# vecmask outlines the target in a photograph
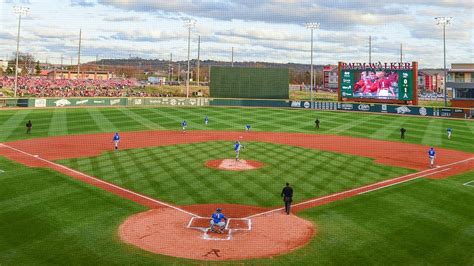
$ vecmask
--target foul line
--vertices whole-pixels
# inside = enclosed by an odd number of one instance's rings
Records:
[[[395,185],[410,181],[419,178],[424,177],[442,172],[452,168],[443,169],[439,169],[445,167],[454,165],[469,161],[474,159],[474,157],[470,158],[440,166],[434,169],[427,169],[419,172],[413,173],[399,177],[394,178],[375,183],[352,189],[344,191],[314,199],[302,202],[291,206],[294,207],[316,202],[319,201],[330,198],[353,192],[359,190],[376,186],[386,183],[391,183],[368,191],[358,193],[358,195]],[[254,214],[245,218],[252,218],[283,210],[285,208],[281,207],[280,208],[274,209],[260,213]],[[411,176],[415,177],[404,180],[397,182],[396,181],[400,179],[404,179]],[[414,176],[427,172],[431,172],[421,176]]]
[[[361,195],[364,194],[381,189],[387,188],[391,186],[401,184],[410,181],[420,178],[435,174],[446,171],[451,169],[452,168],[447,168],[442,170],[441,170],[423,175],[412,178],[398,182],[390,184],[391,185],[384,186],[369,190],[358,193],[357,195]]]
[[[474,183],[474,180],[467,182],[462,185],[467,186],[474,187],[474,185],[470,185],[470,183]]]
[[[13,150],[50,164],[67,170],[100,183],[102,183],[120,190],[122,191],[150,201],[176,210],[187,214],[193,216],[198,217],[200,216],[195,214],[174,206],[166,203],[141,194],[135,192],[121,187],[105,181],[91,176],[86,174],[57,163],[44,159],[38,156],[33,155],[29,153],[4,144],[0,144],[0,145]]]

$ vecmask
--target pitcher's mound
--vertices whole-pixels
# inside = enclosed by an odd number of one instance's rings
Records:
[[[237,161],[234,159],[224,159],[222,160],[215,160],[207,161],[206,164],[207,167],[219,169],[224,170],[238,171],[249,170],[257,169],[262,167],[265,165],[261,162],[252,160],[241,160]]]

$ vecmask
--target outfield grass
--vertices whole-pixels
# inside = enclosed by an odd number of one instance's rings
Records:
[[[123,108],[51,109],[4,110],[0,111],[0,141],[7,141],[30,138],[62,135],[104,132],[167,129],[178,130],[182,120],[187,120],[190,130],[201,130],[205,129],[222,130],[243,130],[245,124],[250,123],[254,131],[270,131],[333,134],[394,141],[399,141],[399,130],[401,126],[407,129],[405,142],[422,144],[474,152],[474,120],[464,120],[414,117],[376,114],[348,113],[329,111],[316,111],[296,109],[242,108],[202,107],[198,108]],[[26,135],[25,124],[30,118],[33,123],[33,135]],[[446,136],[446,130],[449,126],[453,129],[453,136],[450,141]],[[314,126],[314,121],[317,117],[321,122],[321,129],[315,131]],[[210,124],[206,127],[203,122],[205,114],[209,116]]]
[[[286,182],[291,182],[296,192],[293,200],[300,201],[341,191],[390,178],[405,175],[414,171],[406,169],[391,167],[375,163],[369,158],[341,154],[276,144],[257,142],[243,142],[245,148],[241,153],[241,158],[260,161],[266,164],[264,168],[240,172],[218,170],[204,167],[207,160],[233,158],[235,154],[232,149],[233,142],[216,141],[210,142],[158,147],[142,149],[122,150],[118,152],[108,152],[96,157],[64,160],[58,162],[78,170],[140,193],[165,201],[181,205],[213,203],[230,203],[271,207],[281,205],[281,198],[279,193]]]
[[[289,254],[267,259],[242,261],[249,265],[373,265],[378,264],[421,265],[473,265],[474,256],[471,251],[474,244],[474,188],[461,185],[473,179],[473,172],[443,180],[418,179],[407,183],[307,210],[298,215],[316,224],[318,232],[313,240],[306,246]],[[144,210],[144,207],[51,170],[25,167],[0,157],[0,166],[5,172],[0,175],[0,253],[1,265],[48,265],[52,264],[93,265],[129,264],[180,265],[190,264],[203,265],[199,262],[167,257],[149,253],[119,241],[116,232],[118,225],[128,216]],[[227,265],[242,265],[242,262],[228,262]],[[221,263],[205,263],[213,266]]]

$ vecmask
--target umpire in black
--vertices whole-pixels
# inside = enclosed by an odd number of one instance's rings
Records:
[[[290,210],[293,194],[293,190],[290,186],[289,183],[286,183],[286,185],[283,189],[281,193],[281,195],[285,204],[285,211],[287,214],[288,215],[290,214]]]

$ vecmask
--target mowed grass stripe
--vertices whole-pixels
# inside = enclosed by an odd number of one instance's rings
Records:
[[[347,123],[344,123],[338,126],[331,128],[328,131],[327,129],[327,133],[334,134],[338,134],[343,132],[348,131],[352,128],[371,120],[376,118],[377,116],[373,115],[375,116],[368,116],[360,117],[359,119],[348,121],[344,121]]]
[[[19,127],[20,128],[24,129],[23,133],[26,132],[26,126],[27,120],[25,120],[27,117],[31,112],[31,110],[22,110],[20,111],[14,112],[6,121],[2,123],[0,130],[0,141],[4,141],[8,139],[12,134],[16,133],[20,133]]]
[[[165,112],[160,109],[156,108],[153,108],[149,110],[154,113],[160,120],[162,125],[166,126],[166,128],[170,128],[168,127],[173,126],[177,129],[180,127],[180,123],[181,123],[183,119],[175,115],[175,112]]]
[[[161,125],[161,118],[158,116],[153,112],[152,113],[152,108],[131,108],[130,111],[152,122],[152,124],[155,128],[156,129],[163,129],[166,128]]]
[[[128,108],[122,108],[118,109],[122,114],[131,119],[142,126],[147,129],[157,129],[161,128],[160,126],[150,120],[145,118]],[[124,119],[124,117],[121,118]]]
[[[370,136],[371,138],[380,139],[385,139],[394,134],[394,132],[398,133],[400,132],[400,128],[402,128],[407,119],[405,117],[401,117],[393,116],[392,120],[387,124],[386,125],[380,124],[376,125],[377,128],[375,132],[373,132]]]
[[[90,133],[95,132],[100,132],[100,131],[90,114],[85,110],[87,109],[81,109],[77,112],[73,112],[69,114],[68,115],[67,125],[68,127],[69,133],[74,132]]]
[[[426,145],[433,146],[440,146],[442,143],[442,130],[443,132],[442,124],[442,120],[437,119],[433,119],[428,122],[428,125],[424,133],[421,143]]]
[[[74,192],[67,190],[68,186],[63,184],[49,184],[49,186],[41,189],[37,187],[35,192],[29,192],[27,188],[21,194],[17,194],[10,198],[6,199],[4,198],[0,200],[0,208],[2,212],[17,211],[21,209],[26,209],[32,206],[43,204],[47,204],[49,195],[62,195],[67,196]],[[0,183],[5,184],[2,179]],[[19,183],[14,185],[20,185]]]
[[[100,130],[102,132],[113,132],[118,131],[118,129],[107,117],[102,114],[101,109],[95,108],[87,108],[86,110],[93,119],[96,125]]]
[[[60,108],[56,108],[52,113],[53,113],[49,127],[48,133],[48,137],[49,136],[68,135],[67,116],[67,111],[64,109]]]
[[[474,121],[466,121],[464,122],[466,127],[469,129],[473,136],[474,134]],[[454,135],[457,132],[453,132]]]

